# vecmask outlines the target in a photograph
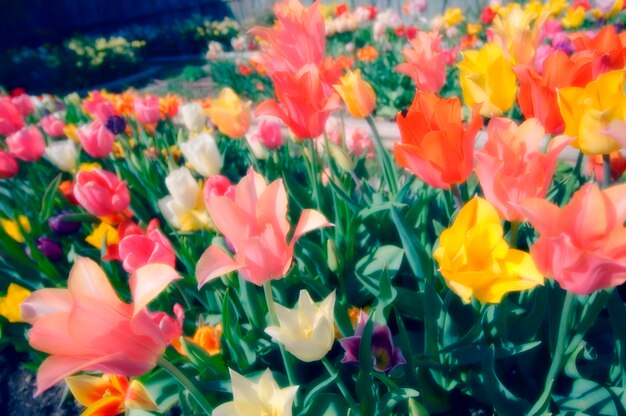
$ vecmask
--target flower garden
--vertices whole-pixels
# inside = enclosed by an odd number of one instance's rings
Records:
[[[455,7],[427,20],[424,0],[406,1],[401,13],[365,6],[284,0],[274,4],[272,21],[245,27],[228,23],[227,35],[208,43],[206,73],[216,88],[207,98],[170,93],[158,96],[135,88],[116,93],[97,89],[86,95],[30,95],[19,88],[0,94],[0,352],[18,351],[25,367],[36,372],[35,400],[62,386],[60,401],[73,403],[83,415],[149,414],[238,416],[261,415],[532,415],[555,414],[624,415],[626,410],[626,186],[621,177],[626,170],[626,60],[625,3],[621,0],[492,3],[470,15]],[[91,44],[74,39],[64,44],[89,66],[113,61],[122,66],[136,58],[124,48],[159,47],[148,40],[120,38]]]

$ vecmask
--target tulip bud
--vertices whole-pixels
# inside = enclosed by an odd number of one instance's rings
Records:
[[[76,221],[69,221],[65,219],[68,215],[72,214],[68,211],[64,211],[54,216],[49,218],[48,223],[49,227],[53,233],[60,236],[73,234],[79,230],[81,226],[81,223]]]
[[[40,131],[37,127],[31,125],[25,127],[9,136],[6,140],[9,149],[18,159],[30,162],[36,161],[43,156],[45,149],[45,142]]]
[[[126,127],[126,123],[125,119],[121,116],[117,115],[113,115],[107,119],[105,126],[109,131],[115,135],[121,134],[125,131]]]
[[[52,262],[57,262],[62,259],[64,253],[62,247],[55,241],[46,237],[40,237],[36,239],[35,244],[38,250]],[[26,254],[31,257],[30,247],[26,247]]]
[[[47,146],[45,150],[45,154],[49,161],[62,171],[66,172],[70,172],[74,170],[76,166],[77,152],[74,142],[70,140],[61,140],[63,141],[54,142]]]
[[[10,153],[0,150],[0,178],[4,179],[8,179],[13,177],[17,174],[19,170],[19,166],[14,156]]]
[[[341,260],[335,244],[333,240],[329,239],[327,242],[327,260],[329,269],[335,273],[339,273],[342,268]]]
[[[360,70],[349,72],[340,79],[340,85],[335,85],[335,89],[345,103],[350,114],[355,117],[360,118],[367,117],[373,110],[376,104],[376,95],[371,85],[361,78]]]

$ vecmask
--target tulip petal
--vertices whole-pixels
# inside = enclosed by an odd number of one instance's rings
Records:
[[[548,233],[558,224],[561,211],[557,206],[543,199],[537,198],[529,198],[521,203],[520,208],[534,228],[541,234]]]
[[[126,393],[125,402],[126,409],[138,409],[148,411],[159,411],[159,408],[144,385],[137,380],[132,380]]]
[[[88,407],[80,416],[104,416],[115,415],[120,413],[124,411],[122,397],[118,395],[112,395],[103,397],[99,400]]]
[[[72,376],[65,379],[66,382],[74,398],[82,405],[87,407],[93,404],[102,398],[105,394],[110,385],[105,378],[84,374],[82,375]]]
[[[621,185],[616,185],[604,190],[604,194],[608,197],[614,207],[617,220],[621,225],[626,219],[626,184],[619,184]]]
[[[311,209],[304,209],[302,212],[290,243],[292,245],[303,235],[309,232],[319,228],[329,227],[335,224],[330,223],[323,214],[315,210]]]
[[[32,325],[41,318],[55,313],[66,312],[70,312],[72,301],[68,289],[44,288],[33,293],[20,305],[22,318],[26,322]]]
[[[72,296],[78,298],[91,298],[101,300],[107,303],[112,307],[115,308],[122,304],[101,267],[94,261],[85,257],[78,257],[70,272],[68,283],[68,289]]]
[[[241,268],[231,257],[220,248],[218,246],[212,245],[204,252],[198,261],[196,268],[196,278],[198,282],[198,288],[202,287],[204,284],[213,279]]]
[[[134,316],[151,302],[155,298],[172,282],[182,278],[175,269],[168,265],[157,263],[146,265],[136,270],[129,279],[129,284],[134,304],[133,315]]]

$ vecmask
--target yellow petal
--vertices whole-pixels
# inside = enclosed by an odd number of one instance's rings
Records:
[[[126,409],[137,409],[149,411],[158,411],[159,408],[144,385],[137,380],[132,380],[126,393],[125,402]]]

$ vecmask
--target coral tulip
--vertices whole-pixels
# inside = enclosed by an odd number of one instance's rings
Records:
[[[251,120],[251,101],[244,102],[232,89],[227,87],[223,89],[217,99],[210,100],[210,106],[207,111],[212,122],[216,125],[220,132],[231,138],[236,139],[243,137],[247,132],[250,126]]]
[[[153,125],[159,122],[160,116],[160,109],[159,98],[154,96],[147,96],[143,98],[137,96],[133,102],[134,109],[137,120],[141,123],[145,125]]]
[[[7,137],[6,142],[10,152],[17,158],[24,161],[32,162],[40,159],[44,155],[45,149],[45,142],[41,133],[37,127],[32,125],[29,125],[14,133]]]
[[[104,123],[97,119],[88,124],[78,129],[77,133],[81,144],[86,153],[95,158],[102,158],[107,156],[113,149],[113,144],[115,140],[115,135],[108,129]]]
[[[448,189],[451,185],[464,182],[471,174],[473,166],[474,142],[476,135],[482,124],[482,120],[478,112],[474,111],[471,121],[466,127],[462,126],[461,105],[458,98],[442,99],[431,93],[418,91],[410,108],[398,114],[397,121],[401,136],[401,143],[394,143],[394,152],[398,164],[410,170],[425,182],[434,187]]]
[[[122,212],[128,208],[130,201],[130,197],[128,189],[125,182],[121,181],[115,174],[105,170],[98,169],[87,171],[79,171],[76,178],[73,194],[80,205],[91,214],[97,216],[104,216],[113,215]]]
[[[119,256],[122,262],[123,267],[126,272],[131,273],[144,266],[150,264],[164,264],[174,268],[176,262],[176,258],[170,242],[164,234],[158,228],[159,225],[158,220],[154,219],[149,223],[145,234],[134,234],[128,235],[119,241],[118,248]]]
[[[376,103],[376,95],[371,85],[362,79],[360,70],[349,71],[347,74],[340,78],[340,84],[335,85],[335,89],[341,97],[346,105],[348,112],[353,116],[357,118],[363,118],[368,116],[374,110]]]
[[[410,41],[411,49],[403,49],[402,53],[407,62],[399,64],[395,67],[395,71],[406,75],[410,77],[416,85],[419,90],[430,92],[437,92],[442,88],[446,81],[446,64],[444,54],[440,44],[441,40],[441,36],[436,32],[423,32],[419,31],[414,39]]]
[[[287,216],[288,201],[285,187],[280,179],[267,185],[264,178],[251,168],[246,176],[240,181],[236,187],[234,200],[226,196],[216,196],[208,199],[207,206],[210,215],[217,228],[225,237],[235,253],[234,258],[215,245],[210,246],[201,257],[196,267],[196,277],[200,286],[215,278],[227,273],[238,270],[245,279],[255,284],[260,285],[269,280],[283,278],[291,266],[293,258],[294,245],[301,236],[310,231],[331,225],[320,212],[310,209],[304,209],[289,242],[286,240],[291,228]]]
[[[593,56],[593,79],[596,79],[600,74],[614,70],[620,70],[626,67],[626,37],[618,35],[613,25],[606,25],[599,31],[591,36],[585,32],[570,35],[573,44],[576,50],[574,57],[583,54],[587,54]]]

